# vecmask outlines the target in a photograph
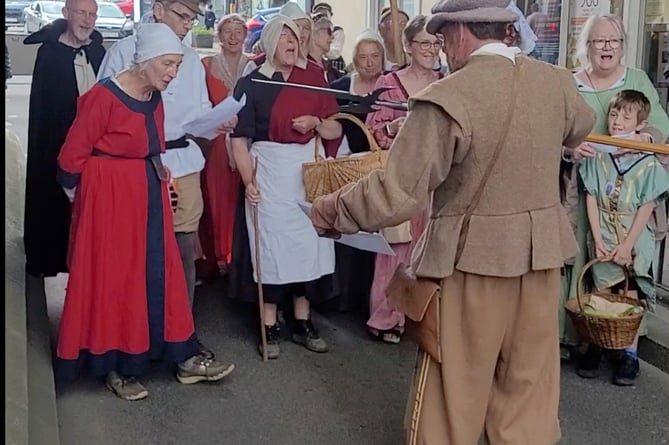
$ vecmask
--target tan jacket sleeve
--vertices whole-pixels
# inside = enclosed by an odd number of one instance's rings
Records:
[[[564,93],[565,109],[565,127],[563,139],[563,145],[570,148],[576,147],[582,143],[587,136],[592,130],[596,121],[596,115],[594,110],[587,104],[578,91],[575,84],[573,77],[569,71],[559,68],[555,68],[558,72]]]
[[[382,228],[397,225],[411,218],[428,206],[430,193],[444,181],[448,174],[454,159],[461,159],[462,155],[455,152],[469,149],[469,142],[459,125],[439,107],[428,102],[416,101],[391,147],[385,169],[376,171],[353,186],[347,187],[340,195],[336,205],[337,216],[333,228],[342,233],[354,233],[361,230],[373,232]]]

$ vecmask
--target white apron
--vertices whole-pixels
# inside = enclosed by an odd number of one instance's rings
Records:
[[[303,182],[302,163],[314,161],[314,139],[306,144],[286,144],[264,141],[252,143],[250,155],[257,158],[257,181],[261,199],[258,210],[259,216],[261,276],[263,284],[285,284],[311,281],[334,272],[335,261],[333,240],[318,236],[310,220],[297,204],[306,200]],[[255,237],[252,206],[247,201],[245,209],[251,256],[256,281]]]

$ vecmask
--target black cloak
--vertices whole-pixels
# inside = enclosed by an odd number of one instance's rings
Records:
[[[30,92],[24,226],[24,245],[26,257],[26,271],[33,276],[52,276],[68,270],[66,262],[69,238],[71,205],[63,190],[56,181],[57,157],[76,114],[78,90],[73,60],[80,51],[84,52],[96,75],[105,53],[100,32],[93,31],[89,45],[76,49],[57,41],[67,28],[67,20],[59,19],[25,38],[24,44],[42,44],[37,53]]]

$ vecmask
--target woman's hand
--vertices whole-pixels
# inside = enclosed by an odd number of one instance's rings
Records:
[[[247,200],[254,206],[258,205],[260,202],[260,192],[257,186],[251,183],[246,186],[245,195]]]
[[[220,125],[217,129],[218,134],[224,133],[228,133],[232,132],[235,128],[238,122],[238,120],[237,116],[234,116],[231,120]]]
[[[623,242],[614,249],[611,253],[611,257],[614,262],[622,266],[627,266],[633,264],[633,245],[629,245],[627,242]]]
[[[322,122],[318,117],[309,115],[305,115],[292,119],[292,128],[302,134],[306,134],[310,131],[315,130],[317,126]]]
[[[572,153],[572,157],[574,161],[579,161],[585,158],[592,157],[596,156],[597,152],[587,142],[583,142],[577,147],[573,149]]]

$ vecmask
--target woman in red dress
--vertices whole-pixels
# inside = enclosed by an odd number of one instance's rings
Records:
[[[73,213],[69,259],[70,273],[58,341],[56,375],[60,383],[74,380],[80,371],[106,378],[106,385],[124,400],[139,400],[149,395],[146,389],[136,378],[148,371],[150,359],[179,364],[177,378],[183,383],[218,380],[232,371],[232,367],[198,357],[185,277],[173,228],[167,185],[169,174],[161,163],[160,154],[165,151],[164,112],[160,94],[176,76],[183,54],[181,41],[165,24],[145,24],[138,30],[136,51],[133,66],[113,77],[104,79],[79,99],[77,114],[58,158],[58,181],[73,199]]]
[[[231,260],[232,237],[236,204],[240,181],[239,174],[232,168],[228,151],[229,145],[228,135],[221,135],[212,141],[202,178],[202,185],[205,209],[201,220],[199,236],[206,259],[208,270],[225,272]],[[201,59],[206,72],[206,81],[210,100],[214,106],[231,95],[249,60],[243,53],[243,46],[247,32],[246,25],[242,17],[235,13],[221,18],[217,30],[221,46],[221,53]]]

